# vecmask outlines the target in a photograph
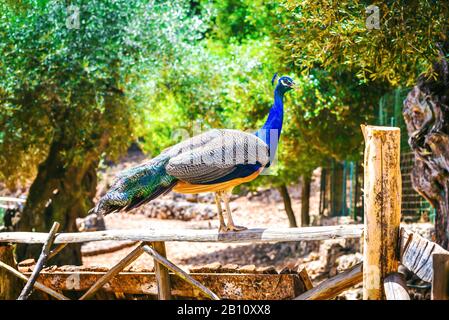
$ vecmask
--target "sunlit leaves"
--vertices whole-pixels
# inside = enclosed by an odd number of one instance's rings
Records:
[[[291,59],[299,66],[309,68],[319,65],[329,70],[349,70],[355,73],[359,78],[366,82],[375,80],[387,82],[394,86],[404,86],[412,84],[419,73],[427,71],[437,56],[437,43],[446,41],[449,19],[449,4],[444,1],[391,1],[387,2],[379,1],[335,1],[287,0],[283,3],[292,13],[291,17],[287,23],[286,36],[282,38],[286,48],[292,52]],[[366,25],[367,14],[365,9],[370,5],[378,6],[380,14],[380,29],[369,30]]]

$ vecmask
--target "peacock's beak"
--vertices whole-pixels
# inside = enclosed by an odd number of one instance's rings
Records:
[[[297,84],[296,83],[292,81],[290,85],[289,86],[290,88],[295,89],[297,88]]]

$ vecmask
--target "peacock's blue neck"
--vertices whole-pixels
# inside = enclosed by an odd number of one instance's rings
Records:
[[[269,114],[265,123],[262,128],[257,131],[256,135],[260,138],[269,146],[270,150],[270,154],[273,155],[276,151],[282,128],[283,120],[283,102],[284,92],[278,84],[274,92],[274,103],[270,110]]]
[[[283,101],[284,93],[277,87],[274,93],[274,103],[271,109],[270,110],[268,117],[262,129],[269,130],[278,130],[279,132],[278,136],[279,136],[282,129],[283,119]]]

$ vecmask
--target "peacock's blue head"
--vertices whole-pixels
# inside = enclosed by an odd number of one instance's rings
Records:
[[[279,90],[282,94],[291,90],[295,87],[295,83],[291,77],[285,76],[283,76],[278,79],[278,83],[276,87],[276,90]],[[278,77],[277,73],[273,76],[272,81],[273,86],[274,85],[274,81],[275,83],[277,77]]]

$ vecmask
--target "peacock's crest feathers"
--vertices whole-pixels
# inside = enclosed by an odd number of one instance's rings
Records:
[[[273,86],[275,82],[278,77],[278,73],[276,72],[273,76],[271,82]]]

